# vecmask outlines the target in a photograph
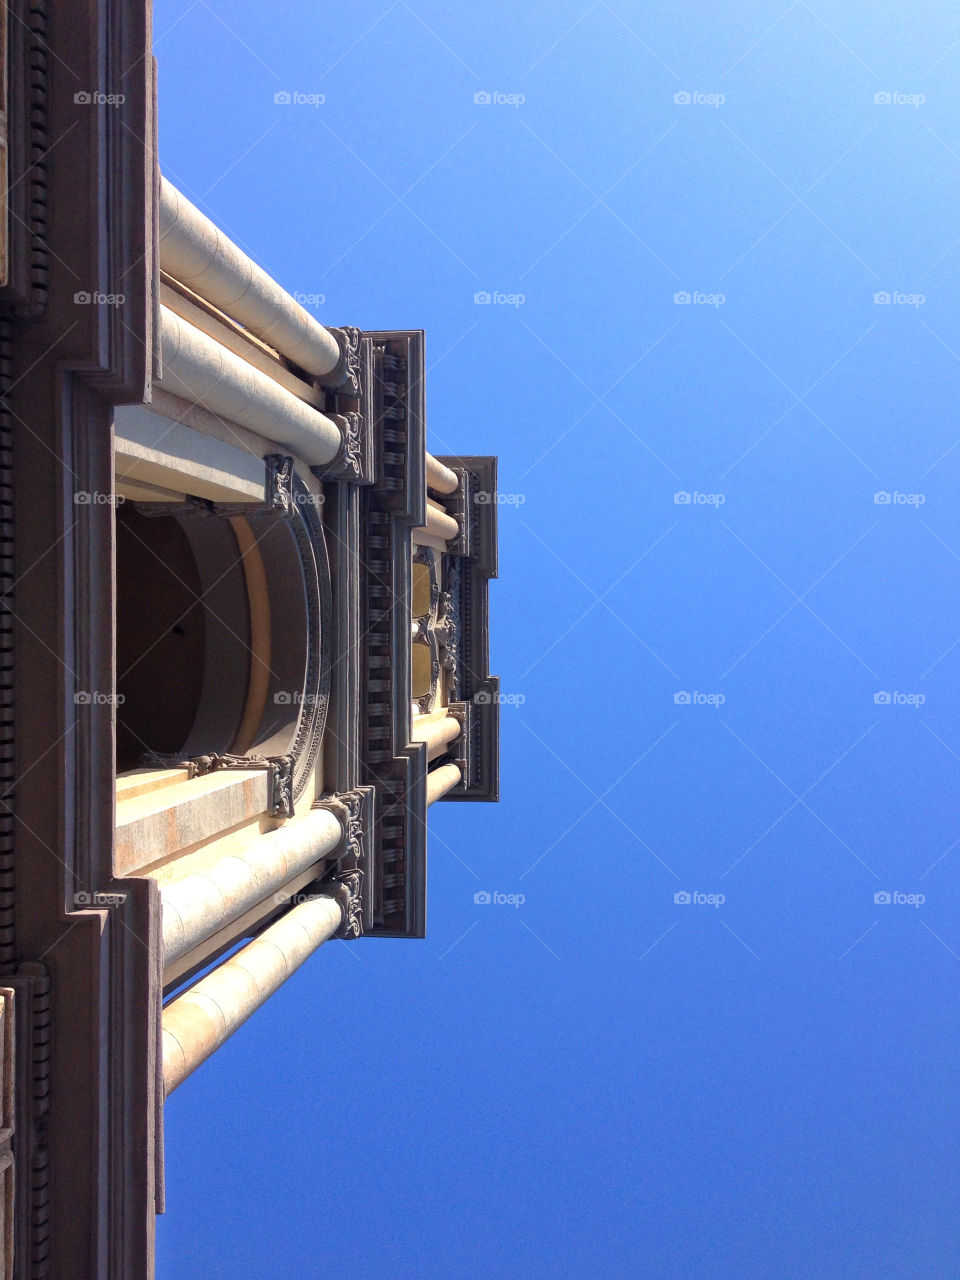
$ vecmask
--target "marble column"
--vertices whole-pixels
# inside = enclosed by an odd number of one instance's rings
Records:
[[[456,520],[450,516],[439,506],[428,499],[427,503],[426,522],[422,528],[428,535],[444,541],[451,541],[459,535],[459,527]]]
[[[349,913],[337,897],[320,894],[286,912],[263,933],[191,987],[162,1010],[162,1044],[164,1087],[167,1096],[247,1020],[320,945],[343,929]]]
[[[423,741],[427,747],[427,759],[432,760],[445,752],[449,744],[459,736],[461,729],[460,722],[454,717],[446,714],[438,716],[418,716],[413,718],[412,741]]]
[[[343,837],[343,828],[335,815],[327,809],[317,809],[270,832],[254,837],[249,846],[216,855],[201,849],[165,866],[158,878],[162,905],[164,958],[166,965],[184,955],[270,895],[280,891],[290,880],[336,849]]]
[[[427,773],[427,806],[432,805],[461,781],[462,777],[460,768],[454,764],[444,764]]]
[[[160,306],[162,376],[157,383],[161,388],[185,399],[197,402],[210,411],[248,428],[269,442],[285,445],[310,465],[325,465],[333,461],[341,448],[342,436],[336,423],[292,394],[271,378],[165,307]]]
[[[159,233],[160,267],[199,296],[207,300],[312,375],[320,377],[333,373],[342,355],[336,338],[206,217],[189,200],[166,180],[161,178]]]
[[[458,475],[429,453],[426,453],[425,464],[427,486],[437,492],[447,495],[455,493],[459,485]]]

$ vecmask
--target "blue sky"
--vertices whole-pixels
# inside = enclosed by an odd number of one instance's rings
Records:
[[[960,332],[960,14],[950,5],[575,3],[274,3],[162,0],[155,6],[162,169],[239,243],[327,323],[427,331],[429,435],[433,451],[500,455],[500,580],[491,587],[493,664],[502,686],[502,804],[431,810],[428,940],[328,944],[171,1099],[166,1109],[168,1211],[158,1224],[161,1276],[379,1277],[671,1277],[937,1280],[959,1274],[960,727]],[[481,890],[525,896],[522,906],[475,904]],[[274,103],[276,92],[324,96],[322,105]],[[515,298],[477,305],[477,291]]]

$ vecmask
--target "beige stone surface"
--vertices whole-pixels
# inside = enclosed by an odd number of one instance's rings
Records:
[[[291,371],[273,348],[257,339],[251,331],[236,324],[227,316],[180,284],[175,288],[162,281],[160,287],[160,300],[162,304],[268,375],[298,398],[322,410],[325,403],[325,393]]]
[[[116,796],[118,801],[126,800],[155,791],[168,786],[188,780],[189,775],[187,769],[164,769],[140,768],[116,775]]]
[[[115,414],[115,474],[119,492],[125,479],[166,487],[212,501],[262,503],[265,491],[265,470],[262,458],[242,448],[219,441],[182,423],[173,422],[143,405],[118,407]]]
[[[269,806],[269,770],[225,770],[207,775],[118,802],[116,816],[115,873],[120,876],[134,873],[166,858],[172,853],[206,840],[266,811]]]

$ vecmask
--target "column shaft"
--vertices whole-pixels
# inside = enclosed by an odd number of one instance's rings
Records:
[[[444,752],[449,744],[457,738],[461,730],[460,722],[453,716],[431,717],[415,717],[413,721],[412,740],[426,742],[428,760],[432,760]]]
[[[161,179],[159,234],[159,256],[162,269],[255,334],[310,374],[321,377],[334,371],[340,359],[340,349],[334,336],[165,179]]]
[[[186,991],[164,1009],[162,1017],[162,1044],[164,1083],[167,1096],[241,1026],[317,948],[340,928],[343,916],[340,904],[332,897],[321,896],[294,907],[257,938]]]
[[[288,881],[337,848],[342,836],[341,824],[330,810],[318,809],[271,832],[255,837],[249,848],[225,853],[213,859],[202,850],[184,856],[166,868],[160,883],[163,918],[164,961],[168,964],[184,955],[271,894],[280,891]]]
[[[427,503],[426,522],[422,529],[429,535],[448,542],[459,535],[459,527],[456,520],[428,499]]]
[[[457,475],[450,469],[429,453],[426,453],[426,479],[428,487],[437,492],[448,495],[456,492],[459,483]]]
[[[427,773],[427,806],[432,805],[461,781],[462,775],[458,766],[454,764],[445,764]]]
[[[333,421],[295,396],[268,376],[165,307],[161,306],[162,374],[158,386],[185,399],[198,402],[209,410],[248,428],[269,441],[287,445],[310,465],[326,465],[335,458],[341,446],[341,432]]]

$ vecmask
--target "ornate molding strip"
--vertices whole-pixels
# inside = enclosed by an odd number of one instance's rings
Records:
[[[16,1070],[18,1078],[15,1115],[16,1143],[16,1195],[19,1205],[16,1216],[15,1256],[26,1263],[18,1273],[36,1280],[44,1280],[50,1273],[50,1155],[46,1132],[50,1098],[51,1020],[51,983],[46,967],[38,963],[24,963],[13,975],[4,977],[3,984],[15,991],[16,1025]]]
[[[0,323],[0,745],[0,894],[0,965],[11,965],[15,957],[15,905],[16,883],[15,847],[15,767],[14,644],[13,601],[15,578],[14,545],[14,514],[13,427],[7,396],[12,374],[12,336],[10,322],[3,319]]]
[[[201,777],[222,769],[239,770],[270,769],[270,813],[272,817],[290,818],[294,816],[294,800],[293,771],[295,759],[293,755],[273,756],[268,757],[252,755],[244,756],[225,753],[212,753],[185,759],[157,753],[147,753],[142,758],[144,766],[159,768],[174,768],[187,770],[189,779]]]
[[[9,132],[8,173],[4,200],[9,199],[5,286],[0,291],[0,299],[17,315],[28,318],[40,318],[47,308],[49,285],[48,212],[49,83],[48,0],[17,0],[4,8],[6,31],[3,53],[8,62],[9,104],[6,108]]]
[[[426,503],[422,335],[417,331],[375,331],[364,334],[371,361],[371,376],[360,407],[375,429],[376,480],[360,490],[361,640],[361,778],[377,789],[377,818],[364,890],[366,930],[377,935],[419,937],[425,930],[425,837],[426,753],[421,744],[409,743],[410,689],[408,676],[414,642],[408,601],[411,581],[411,531],[426,522]]]
[[[456,472],[461,480],[456,494],[447,499],[448,510],[457,516],[463,534],[461,547],[454,543],[445,584],[451,599],[448,631],[456,635],[456,649],[446,655],[456,672],[452,698],[465,709],[464,729],[460,740],[463,758],[461,783],[444,795],[443,801],[473,800],[496,801],[499,787],[499,683],[489,672],[489,636],[488,581],[497,574],[497,511],[496,458],[480,457],[441,457],[437,460]]]
[[[448,544],[449,555],[470,557],[472,553],[476,516],[475,507],[490,502],[491,495],[480,490],[476,478],[471,471],[462,466],[452,467],[459,480],[458,488],[453,494],[443,496],[443,505],[448,512],[457,522],[459,529],[458,536]]]
[[[459,559],[454,559],[450,562],[447,578],[448,589],[442,592],[434,629],[437,639],[441,666],[447,671],[450,677],[450,697],[452,701],[460,701],[460,689],[459,658],[461,633],[461,572]]]

